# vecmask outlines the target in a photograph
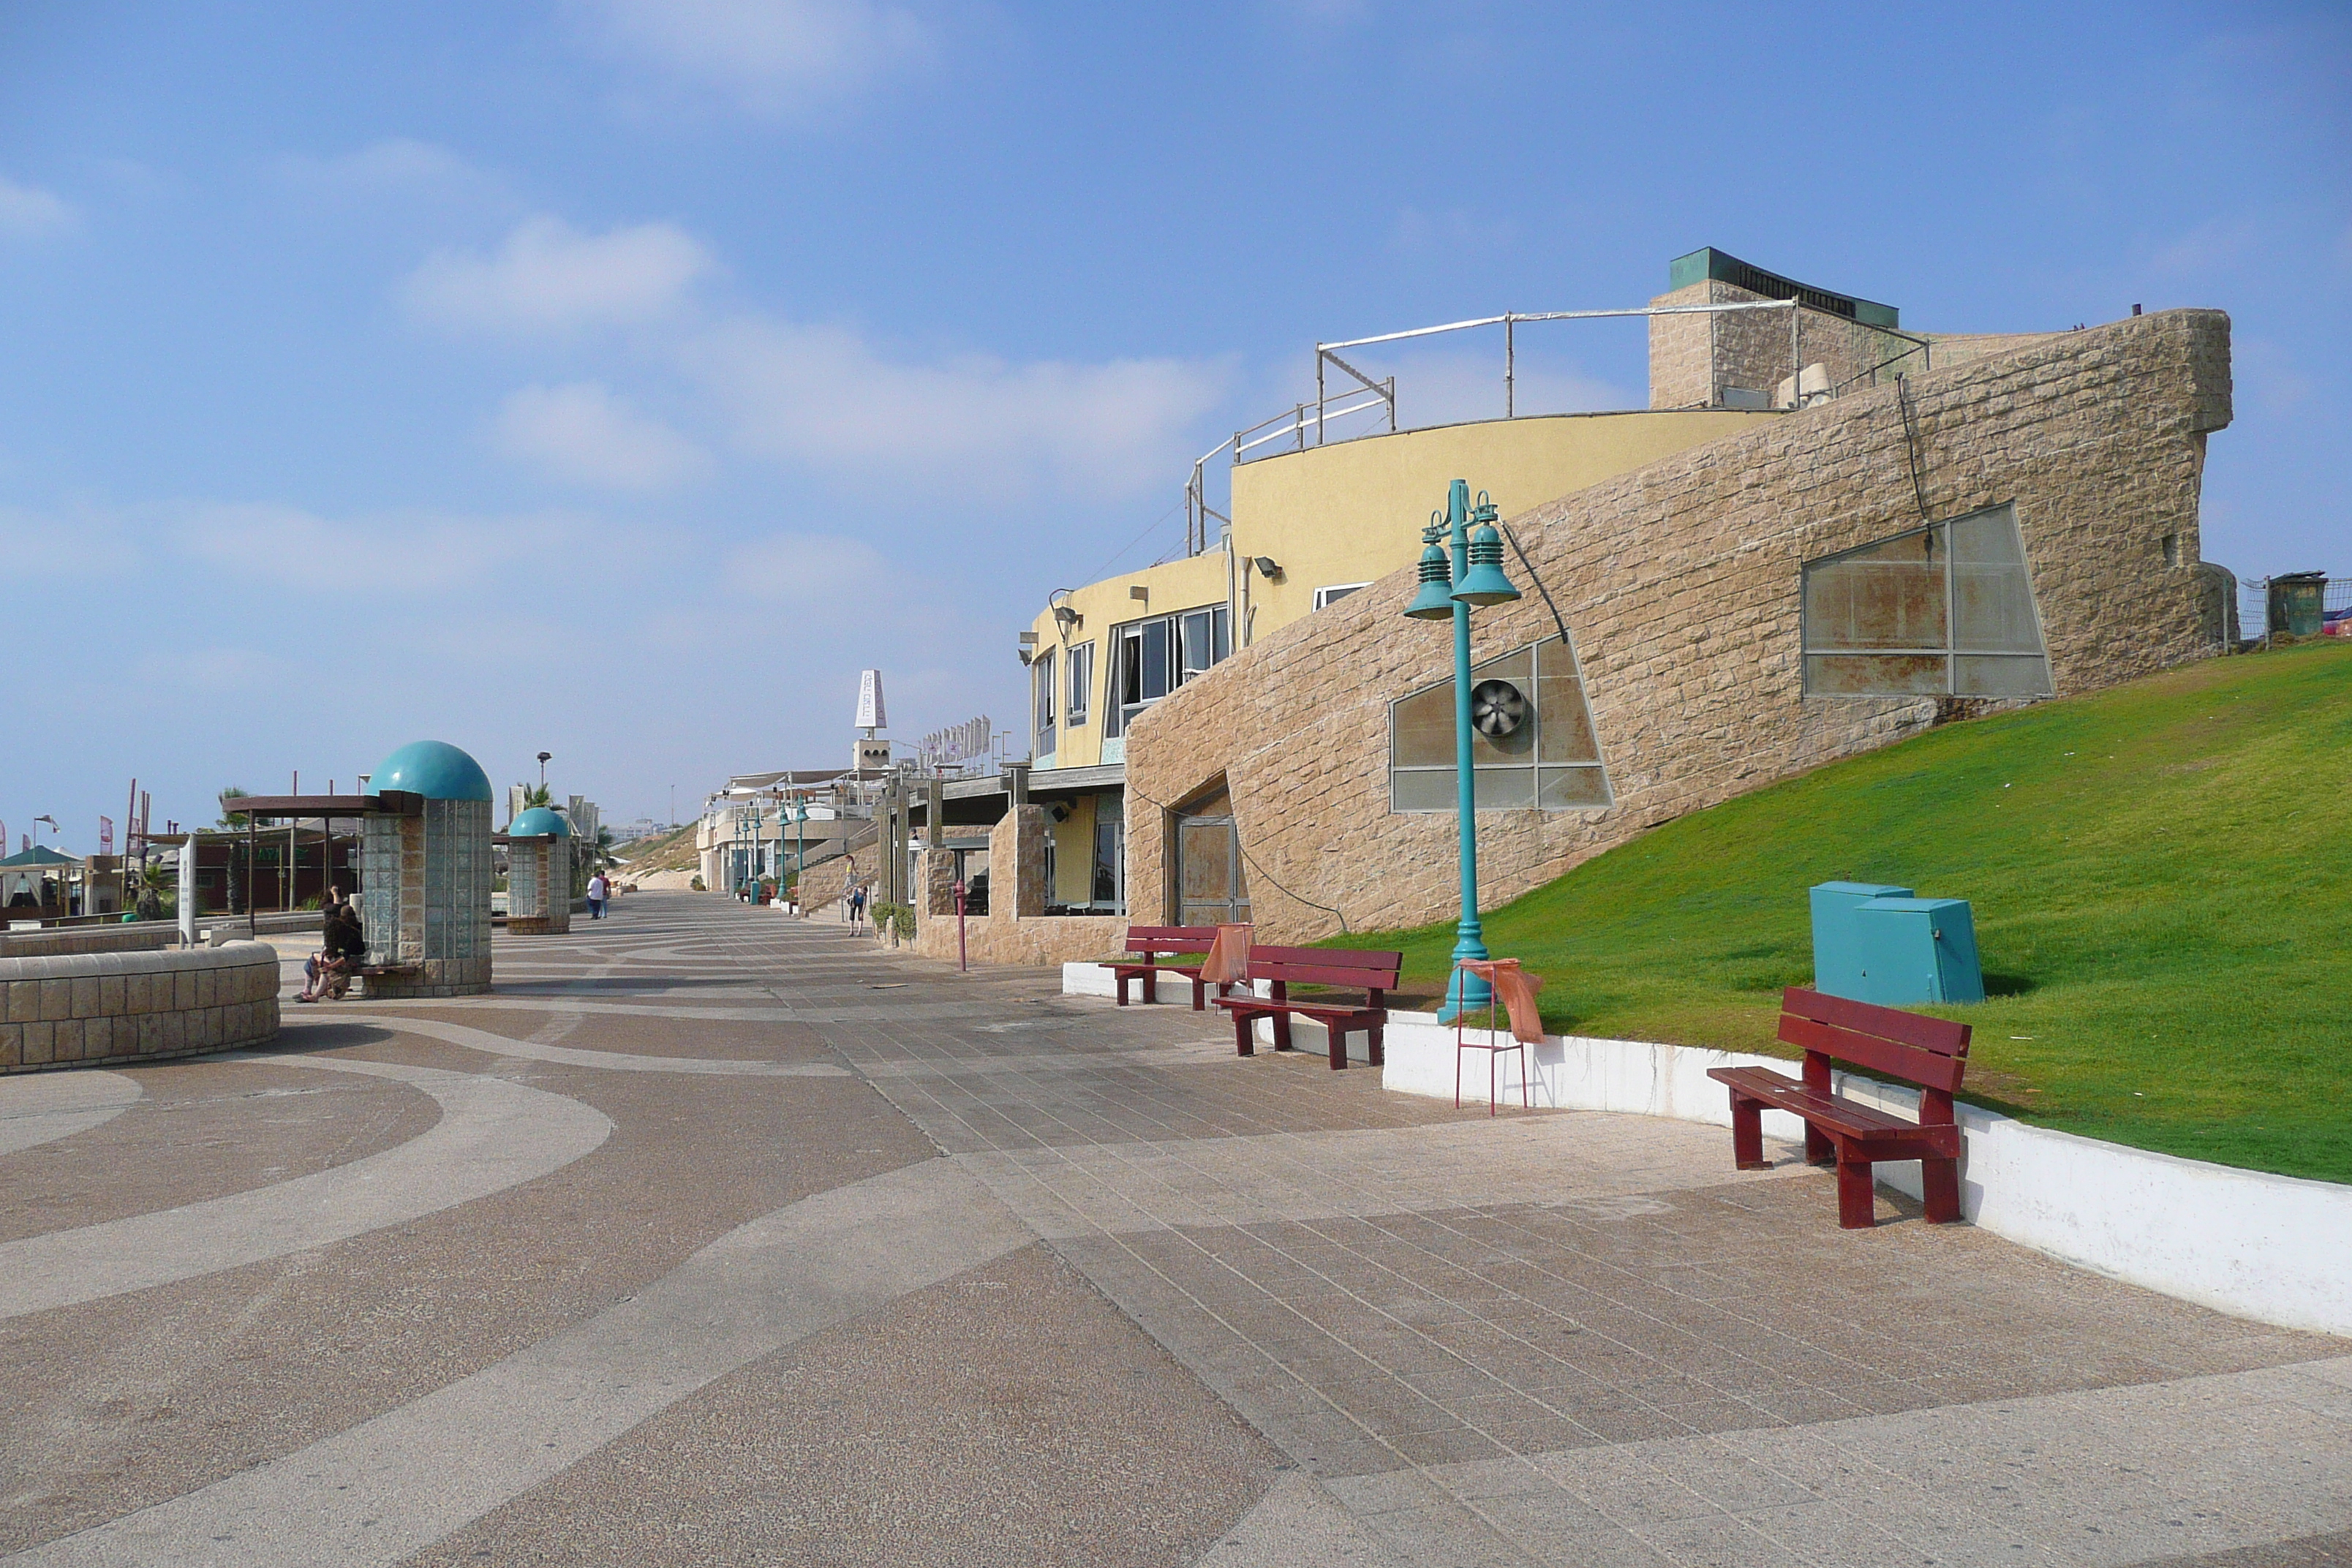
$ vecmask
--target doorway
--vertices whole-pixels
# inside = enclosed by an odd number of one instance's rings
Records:
[[[1174,826],[1178,923],[1190,927],[1248,922],[1252,920],[1245,872],[1229,794],[1223,787],[1189,807],[1179,809]]]

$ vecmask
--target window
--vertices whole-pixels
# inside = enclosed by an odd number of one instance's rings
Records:
[[[1112,688],[1108,700],[1105,735],[1118,737],[1144,708],[1231,655],[1229,608],[1218,605],[1116,626],[1112,630]]]
[[[1032,666],[1034,720],[1034,756],[1039,759],[1052,755],[1055,750],[1055,650],[1048,648],[1037,655]]]
[[[1808,695],[1961,696],[2023,699],[2054,694],[2013,505],[2004,505],[1937,523],[1803,565],[1803,687]]]
[[[1095,645],[1090,641],[1069,649],[1066,656],[1067,676],[1064,721],[1066,727],[1075,728],[1087,724],[1089,717]]]
[[[1606,808],[1613,802],[1571,646],[1556,637],[1511,651],[1473,667],[1473,761],[1476,804],[1480,810],[1527,809],[1555,811]],[[1391,703],[1391,810],[1399,813],[1456,810],[1457,762],[1454,682],[1448,678]]]
[[[1370,585],[1367,582],[1335,585],[1318,588],[1314,595],[1314,609],[1319,610]]]

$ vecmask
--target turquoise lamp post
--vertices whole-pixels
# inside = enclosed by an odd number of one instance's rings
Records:
[[[1404,614],[1419,620],[1452,619],[1454,633],[1459,854],[1462,906],[1453,969],[1438,1019],[1450,1024],[1466,1009],[1487,1006],[1492,994],[1487,982],[1459,968],[1460,960],[1488,958],[1478,911],[1471,681],[1470,608],[1512,601],[1521,596],[1502,570],[1502,540],[1496,525],[1498,510],[1483,490],[1472,504],[1466,480],[1452,480],[1446,511],[1433,514],[1424,531],[1424,550],[1419,567],[1419,592]]]

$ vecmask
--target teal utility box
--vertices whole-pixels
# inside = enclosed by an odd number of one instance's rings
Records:
[[[1862,904],[1879,897],[1908,897],[1915,891],[1908,887],[1835,881],[1813,886],[1810,890],[1815,973],[1813,989],[1822,994],[1864,1000],[1861,934],[1853,913]]]
[[[1971,1004],[1985,997],[1969,902],[1961,900],[1879,897],[1857,905],[1853,919],[1858,933],[1862,974],[1856,999],[1897,1007],[1926,1003]]]

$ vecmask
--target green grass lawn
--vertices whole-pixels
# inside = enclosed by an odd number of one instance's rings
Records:
[[[2204,662],[2100,694],[1952,725],[1669,824],[1486,915],[1488,946],[1543,975],[1546,1026],[1556,1031],[1792,1055],[1773,1041],[1780,987],[1811,983],[1808,886],[1832,879],[1897,884],[1971,901],[1990,999],[1971,1007],[1923,1008],[1974,1025],[1967,1098],[2054,1128],[2193,1158],[2331,1181],[2352,1181],[2352,647],[2326,644]],[[1404,949],[1406,985],[1432,997],[1441,989],[1454,937],[1451,923],[1335,939],[1347,945]]]

